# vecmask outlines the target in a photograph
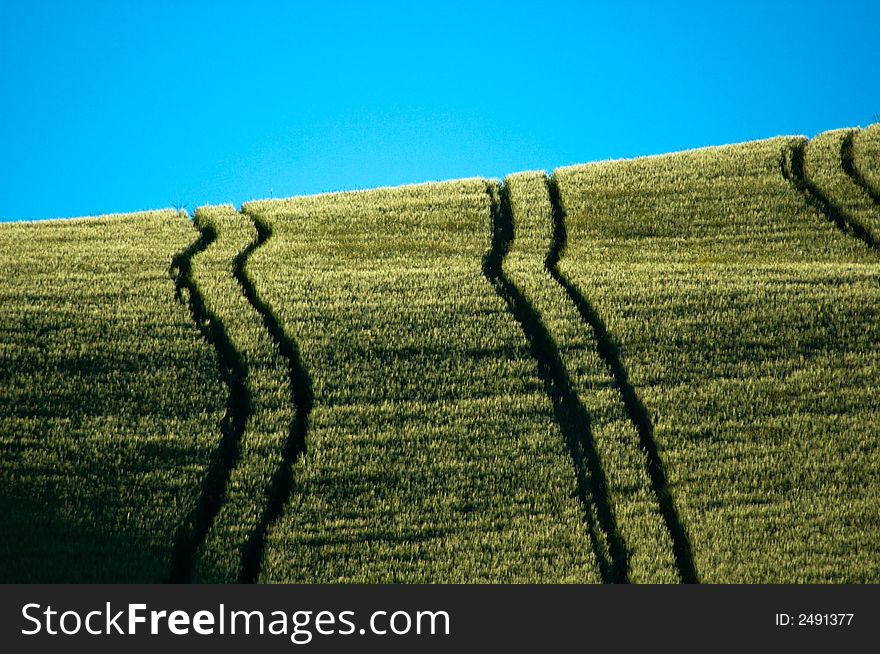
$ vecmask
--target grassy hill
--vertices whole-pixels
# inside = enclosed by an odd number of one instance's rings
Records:
[[[479,179],[246,203],[242,208],[204,207],[190,220],[171,211],[0,226],[0,262],[7,277],[0,294],[0,581],[420,582],[880,582],[880,124],[861,130],[834,130],[809,140],[791,137],[629,160],[510,175],[503,182]]]

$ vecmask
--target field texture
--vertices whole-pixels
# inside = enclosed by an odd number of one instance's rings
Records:
[[[184,550],[175,564],[178,580],[186,580],[191,564],[197,581],[217,582],[242,580],[251,565],[248,558],[255,542],[262,538],[262,512],[272,490],[274,474],[283,463],[282,454],[294,416],[285,363],[265,327],[261,314],[247,297],[252,291],[244,271],[249,253],[257,244],[258,233],[251,222],[244,220],[232,207],[200,208],[195,215],[196,225],[213,238],[209,246],[192,258],[192,278],[204,302],[204,309],[223,330],[215,339],[221,348],[232,399],[221,443],[214,482],[206,490],[207,499],[199,516],[201,526],[195,529],[189,551],[195,550],[194,561],[186,561]]]
[[[680,581],[669,531],[665,529],[657,496],[652,492],[645,451],[640,447],[638,425],[632,420],[611,370],[602,356],[602,336],[555,276],[555,264],[564,234],[555,222],[548,183],[544,173],[524,173],[508,177],[500,194],[499,214],[508,252],[502,266],[512,293],[530,316],[535,334],[542,334],[543,345],[535,353],[545,364],[557,391],[562,410],[558,415],[568,442],[582,463],[584,480],[592,504],[596,536],[603,546],[607,580],[652,583]]]
[[[838,157],[825,157],[822,136],[803,151],[803,140],[779,139],[661,157],[560,169],[555,174],[568,233],[568,245],[559,265],[562,275],[590,300],[620,348],[620,360],[650,416],[674,502],[690,539],[696,572],[703,582],[856,582],[880,579],[880,405],[876,402],[880,372],[880,257],[862,241],[840,230],[799,188],[804,180],[789,180],[794,152],[805,154],[809,185],[827,186],[826,195],[846,180]],[[864,201],[858,207],[877,212]]]
[[[5,280],[0,289],[0,490],[0,579],[4,581],[159,582],[167,580],[178,531],[194,505],[215,444],[225,396],[212,347],[202,339],[185,306],[177,301],[169,269],[173,257],[199,237],[188,220],[171,211],[0,227],[0,262]]]
[[[0,581],[717,583],[880,583],[880,125],[670,154],[510,175],[502,182],[478,179],[248,203],[241,207],[201,207],[192,221],[171,211],[0,226],[0,261],[7,279],[0,292]]]
[[[250,204],[243,210],[270,227],[274,235],[252,258],[256,289],[271,306],[289,338],[296,342],[314,394],[306,435],[306,454],[294,467],[291,500],[269,534],[261,580],[427,582],[500,581],[599,581],[596,563],[575,491],[574,469],[520,329],[482,271],[491,243],[489,186],[482,179],[444,184]]]
[[[880,205],[880,154],[880,122],[862,130],[858,131],[853,138],[852,151],[852,166],[856,172],[856,180],[862,179],[861,184],[870,194],[876,205]]]

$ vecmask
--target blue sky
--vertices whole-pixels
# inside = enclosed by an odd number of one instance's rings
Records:
[[[245,2],[43,2],[0,0],[0,220],[47,218],[228,202],[471,176],[498,177],[511,172],[799,133],[880,121],[879,3],[874,1],[682,3],[646,2],[349,3]]]

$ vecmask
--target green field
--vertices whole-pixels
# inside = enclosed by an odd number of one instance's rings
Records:
[[[89,581],[511,583],[880,583],[880,124],[868,127],[713,148],[510,175],[503,181],[476,179],[246,203],[242,208],[202,207],[192,220],[173,211],[0,225],[0,260],[7,279],[0,292],[0,582]]]
[[[800,143],[792,138],[630,161],[561,169],[554,173],[565,214],[569,242],[559,265],[562,275],[588,299],[615,340],[630,383],[651,416],[654,435],[681,523],[687,531],[699,580],[706,582],[859,582],[880,579],[880,409],[876,400],[880,378],[880,256],[858,239],[841,231],[782,176],[779,165]],[[846,181],[838,159],[814,161],[813,142],[806,148],[806,169],[821,188]]]
[[[226,395],[210,345],[202,339],[185,306],[177,301],[169,269],[174,255],[199,237],[187,220],[171,212],[0,226],[0,260],[5,282],[0,289],[0,452],[1,577],[4,582],[99,581],[166,581],[179,529],[194,508],[215,447]]]
[[[487,182],[471,181],[248,204],[243,211],[271,227],[274,236],[253,257],[251,270],[257,290],[276,314],[288,337],[295,342],[310,378],[314,402],[307,420],[306,454],[295,463],[291,499],[268,535],[261,581],[335,582],[598,581],[596,562],[575,494],[574,471],[522,334],[482,272],[482,260],[491,243]]]

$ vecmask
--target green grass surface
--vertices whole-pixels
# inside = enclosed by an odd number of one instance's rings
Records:
[[[880,123],[876,123],[864,129],[859,131],[854,138],[853,151],[853,157],[856,167],[864,178],[875,197],[880,196]]]
[[[804,153],[804,171],[808,179],[827,200],[837,208],[845,222],[851,223],[853,228],[859,232],[864,232],[866,237],[875,243],[880,243],[880,213],[866,190],[850,176],[846,174],[842,165],[842,155],[847,138],[854,140],[855,130],[843,129],[826,132],[811,140],[806,146]],[[866,166],[866,171],[873,171],[874,167]],[[880,169],[880,163],[875,166]]]
[[[240,431],[234,438],[234,462],[223,490],[223,502],[194,560],[194,580],[206,582],[229,582],[239,580],[248,544],[259,527],[262,513],[270,492],[273,474],[282,464],[282,453],[294,414],[291,404],[286,365],[266,329],[259,313],[245,297],[237,269],[247,264],[241,257],[258,236],[252,222],[230,207],[199,208],[194,219],[197,226],[216,235],[216,240],[192,259],[193,278],[203,297],[206,308],[222,322],[230,344],[237,356],[244,396],[236,414],[245,420]]]
[[[876,402],[880,372],[880,257],[855,238],[843,234],[781,176],[781,158],[797,141],[790,139],[773,140],[634,160],[566,168],[555,171],[566,216],[569,246],[558,267],[590,299],[617,342],[631,381],[649,411],[671,491],[691,542],[697,574],[703,582],[852,582],[880,580],[880,405]]]
[[[572,390],[581,402],[588,418],[580,421],[585,437],[593,440],[607,488],[607,501],[615,518],[614,523],[627,551],[629,578],[632,582],[654,583],[679,581],[670,536],[666,530],[646,470],[646,457],[639,445],[639,437],[623,403],[610,371],[600,356],[596,333],[583,319],[561,285],[556,282],[545,267],[545,260],[554,249],[554,225],[546,178],[543,173],[523,173],[505,178],[515,234],[503,266],[510,279],[526,296],[540,316],[568,373]]]
[[[0,309],[0,581],[433,582],[880,582],[880,188],[880,132],[877,125],[861,130],[834,130],[809,141],[795,136],[623,161],[612,161],[508,176],[504,183],[479,179],[249,203],[242,208],[204,207],[192,223],[171,211],[0,226]]]
[[[307,454],[295,469],[291,501],[269,534],[262,581],[374,581],[401,582],[526,581],[598,582],[599,576],[574,492],[574,472],[520,330],[482,272],[482,259],[490,248],[489,203],[485,181],[475,180],[245,205],[245,211],[269,222],[275,234],[251,260],[255,284],[297,346],[312,379],[314,399],[306,440]]]
[[[5,273],[0,293],[0,428],[0,581],[158,582],[168,579],[176,531],[193,507],[213,449],[225,398],[212,349],[200,336],[184,305],[177,301],[168,269],[173,256],[198,238],[189,221],[169,211],[68,221],[0,226],[0,265]]]

